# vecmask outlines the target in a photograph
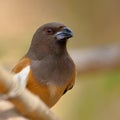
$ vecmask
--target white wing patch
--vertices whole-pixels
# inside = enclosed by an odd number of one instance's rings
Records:
[[[26,67],[23,69],[23,70],[16,74],[14,76],[15,80],[16,79],[20,81],[18,82],[27,83],[27,78],[30,71],[30,65]]]
[[[10,91],[9,96],[12,97],[13,97],[20,94],[25,88],[27,83],[28,77],[30,70],[30,65],[28,66],[26,66],[23,70],[18,73],[14,75],[13,79],[18,82],[15,83],[17,83],[14,87],[12,91]]]

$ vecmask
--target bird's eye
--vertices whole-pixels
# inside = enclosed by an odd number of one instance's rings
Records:
[[[46,30],[45,28],[45,32],[50,35],[51,33],[52,35],[53,31],[51,28],[47,28]]]

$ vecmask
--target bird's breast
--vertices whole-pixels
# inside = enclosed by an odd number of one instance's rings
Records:
[[[62,85],[64,86],[55,85],[51,83],[47,83],[46,85],[39,82],[38,82],[32,73],[31,71],[28,78],[27,88],[33,93],[37,95],[50,107],[52,107],[59,99],[63,94],[65,87],[66,89],[67,84]]]
[[[38,82],[39,82],[46,85],[48,83],[58,84],[60,85],[58,86],[63,85],[71,78],[71,74],[72,74],[74,70],[74,65],[72,60],[71,62],[69,58],[64,60],[65,59],[59,58],[61,59],[47,58],[47,59],[39,61],[32,61],[31,66],[31,68],[33,72],[33,74]]]
[[[70,81],[72,74],[74,70],[74,67],[73,62],[72,62],[68,59],[69,60],[58,59],[48,58],[43,60],[37,61],[32,61],[31,64],[31,70],[27,86],[29,90],[36,94],[37,95],[50,107],[54,105],[59,99],[63,94]]]

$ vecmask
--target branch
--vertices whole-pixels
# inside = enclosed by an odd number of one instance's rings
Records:
[[[71,51],[71,55],[74,60],[76,64],[78,74],[79,73],[83,73],[99,70],[107,69],[120,68],[120,44],[116,44],[118,45],[112,45],[101,47],[94,48],[90,48],[83,50],[77,50]]]
[[[58,120],[58,119],[44,103],[42,100],[41,100],[36,96],[29,91],[30,90],[24,89],[21,93],[20,95],[16,96],[15,97],[10,99],[10,100],[20,112],[21,113],[29,118],[33,120]],[[13,75],[1,67],[0,68],[0,88],[3,88],[1,89],[0,90],[0,92],[6,94],[12,90],[12,88],[13,90],[15,85],[16,87],[16,82],[13,78]]]

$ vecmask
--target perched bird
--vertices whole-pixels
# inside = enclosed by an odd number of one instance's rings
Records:
[[[28,89],[33,93],[40,97],[45,103],[47,106],[51,107],[58,101],[60,97],[73,87],[75,80],[75,76],[76,72],[75,65],[68,53],[66,47],[67,40],[73,36],[72,32],[69,28],[64,25],[59,23],[54,22],[52,23],[48,23],[40,27],[35,33],[32,39],[32,41],[30,47],[28,51],[25,55],[12,70],[13,73],[15,73],[15,77],[22,79],[20,84],[22,88],[24,86]]]

